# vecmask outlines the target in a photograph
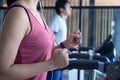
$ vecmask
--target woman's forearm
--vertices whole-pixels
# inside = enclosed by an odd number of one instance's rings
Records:
[[[34,76],[38,74],[42,74],[41,73],[49,71],[54,69],[52,65],[53,65],[50,61],[49,59],[49,61],[39,62],[40,63],[26,64],[15,64],[8,69],[6,70],[1,70],[0,73],[0,80],[23,80]]]

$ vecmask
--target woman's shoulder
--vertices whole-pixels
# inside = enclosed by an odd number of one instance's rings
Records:
[[[4,19],[7,19],[5,18],[9,19],[9,18],[13,20],[16,19],[14,20],[19,20],[23,21],[26,20],[27,16],[26,11],[25,12],[24,8],[20,7],[13,7],[9,9],[8,10],[5,15]]]
[[[26,30],[29,23],[28,17],[24,9],[20,7],[14,7],[10,9],[9,9],[4,18],[3,23],[3,27],[9,27],[10,25],[11,28],[18,29],[22,28]],[[6,24],[8,25],[5,25]],[[21,27],[22,26],[24,27]],[[26,27],[25,28],[25,26],[26,26]]]
[[[26,12],[25,12],[24,8],[20,7],[13,7],[9,9],[8,10],[6,14],[7,15],[11,14],[10,15],[12,16],[13,14],[14,16],[17,15],[21,16],[25,15]]]

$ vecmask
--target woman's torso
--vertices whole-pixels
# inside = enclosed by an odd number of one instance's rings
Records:
[[[28,35],[24,36],[23,40],[22,40],[20,45],[19,48],[17,56],[15,62],[15,64],[29,64],[39,62],[41,62],[49,59],[51,55],[52,50],[54,43],[54,37],[52,33],[48,27],[46,26],[45,25],[45,29],[33,14],[32,13],[32,12],[21,4],[17,2],[16,1],[13,5],[12,3],[12,6],[17,5],[17,7],[21,7],[25,9],[27,15],[28,15],[30,26],[30,33],[29,31]],[[27,80],[45,80],[46,76],[46,73],[42,73],[44,74],[41,74]],[[41,15],[40,16],[41,18]],[[43,18],[42,19],[43,21]]]

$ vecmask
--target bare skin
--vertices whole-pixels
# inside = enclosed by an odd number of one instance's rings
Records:
[[[18,51],[18,49],[23,38],[25,36],[29,33],[30,29],[30,25],[27,14],[26,13],[24,9],[19,7],[15,7],[15,8],[10,9],[5,18],[3,24],[3,29],[1,33],[0,44],[0,80],[21,80],[29,78],[41,73],[46,72],[48,71],[57,69],[62,68],[68,65],[69,63],[68,53],[67,49],[60,49],[60,46],[55,47],[51,57],[49,60],[41,62],[28,64],[14,64],[15,59]],[[38,20],[43,26],[45,29],[45,27],[42,20],[40,16],[38,16],[37,9],[36,9],[38,1],[39,0],[18,0],[21,4],[25,5],[28,9],[30,9]],[[81,35],[79,34],[72,34],[72,37],[66,40],[64,43],[67,47],[74,47],[80,43]],[[75,38],[78,40],[74,41],[74,39]]]

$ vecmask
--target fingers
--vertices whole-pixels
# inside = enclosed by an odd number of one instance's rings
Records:
[[[63,49],[65,55],[66,53],[68,55],[72,53],[66,48]]]
[[[51,58],[50,61],[53,63],[54,69],[59,69],[65,67],[69,64],[69,60],[68,51],[67,49],[56,49],[54,52],[54,53]]]
[[[75,45],[77,46],[73,47],[77,50],[79,49],[79,45]]]
[[[77,34],[81,36],[82,36],[82,34],[79,29],[73,32],[75,33],[72,34]]]
[[[82,43],[82,32],[81,34],[80,30],[77,30],[74,34],[76,35],[74,39],[76,43]]]
[[[77,34],[73,34],[71,35],[73,38],[73,42],[77,44],[80,44],[81,40],[81,36]]]
[[[79,29],[75,31],[74,30],[74,34],[80,34],[81,36],[81,33]]]
[[[71,54],[71,51],[68,49],[67,48],[68,55]]]
[[[69,54],[68,49],[63,49],[63,53],[66,64],[66,67],[69,63],[69,55],[68,57]]]
[[[82,33],[79,31],[81,30],[77,30],[73,33],[79,35],[80,37],[81,40],[82,38]]]

